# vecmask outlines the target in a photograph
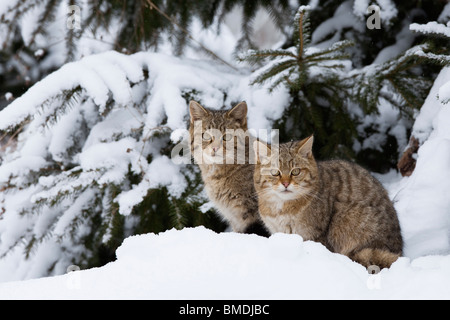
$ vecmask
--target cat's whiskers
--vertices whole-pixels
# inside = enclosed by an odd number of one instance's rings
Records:
[[[279,147],[279,163],[274,165],[258,160],[262,171],[255,171],[255,187],[259,196],[259,211],[261,218],[271,233],[281,232],[299,234],[305,239],[320,242],[332,251],[344,254],[365,266],[376,265],[381,268],[390,266],[402,253],[402,240],[400,228],[394,207],[382,185],[370,176],[368,171],[353,163],[339,160],[316,162],[312,153],[313,136],[300,141],[282,144]],[[273,150],[264,143],[256,142],[254,147],[257,159],[264,159]],[[263,168],[271,175],[265,179],[261,179]]]
[[[306,192],[300,195],[310,200],[317,200],[323,202],[324,202],[324,199],[317,195],[316,190],[306,189],[303,188],[303,190],[309,190]]]

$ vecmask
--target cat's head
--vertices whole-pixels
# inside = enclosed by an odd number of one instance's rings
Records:
[[[244,101],[229,110],[212,110],[205,108],[195,101],[191,101],[189,106],[190,112],[190,126],[189,130],[191,137],[191,145],[194,158],[198,161],[201,153],[203,157],[201,163],[226,163],[226,157],[232,153],[225,150],[234,148],[238,141],[236,133],[243,132],[247,132],[247,105]]]
[[[311,193],[317,186],[318,168],[312,152],[313,136],[300,141],[281,144],[277,150],[260,141],[255,141],[253,146],[256,154],[256,163],[254,180],[255,188],[258,192],[259,196],[276,196],[284,200],[298,199]]]

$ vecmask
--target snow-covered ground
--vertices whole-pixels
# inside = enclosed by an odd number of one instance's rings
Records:
[[[231,233],[218,234],[202,227],[128,237],[117,251],[117,260],[99,268],[77,271],[60,276],[22,281],[0,283],[0,299],[450,299],[450,262],[449,219],[450,201],[448,195],[450,176],[450,124],[449,109],[437,98],[440,88],[450,81],[450,68],[444,68],[436,81],[416,121],[412,133],[423,143],[418,152],[416,169],[410,177],[401,177],[395,172],[379,177],[387,188],[398,212],[405,244],[404,255],[389,268],[377,274],[369,274],[365,268],[342,255],[332,253],[318,243],[309,241],[303,242],[299,235],[276,234],[267,239],[259,236]]]
[[[448,103],[450,88],[450,68],[443,68],[428,97],[416,118],[412,134],[421,142],[415,172],[409,177],[401,177],[395,172],[379,177],[388,190],[398,212],[405,244],[404,255],[392,267],[370,275],[365,268],[342,255],[331,253],[318,243],[304,241],[297,235],[276,234],[269,238],[233,233],[218,234],[202,227],[129,237],[117,251],[117,260],[99,268],[72,272],[59,276],[21,281],[9,280],[45,274],[50,267],[65,270],[68,259],[56,258],[69,250],[79,250],[70,243],[61,249],[51,242],[24,263],[22,250],[10,253],[0,262],[0,280],[9,282],[0,283],[0,299],[315,299],[450,299],[450,125],[450,111]],[[5,109],[0,118],[0,127],[16,125],[36,110],[35,104],[43,103],[62,89],[72,89],[79,85],[87,91],[91,100],[103,108],[111,95],[121,104],[130,105],[144,99],[144,90],[153,90],[148,102],[148,118],[144,124],[149,128],[158,126],[166,114],[168,126],[175,131],[184,128],[187,108],[180,109],[184,102],[180,95],[181,89],[194,84],[202,99],[210,106],[220,106],[225,98],[222,91],[227,92],[227,102],[245,100],[249,105],[249,126],[253,128],[268,128],[272,120],[280,118],[289,95],[281,89],[269,95],[264,88],[250,88],[248,75],[226,71],[221,67],[197,60],[199,53],[190,48],[182,60],[159,53],[141,53],[127,56],[111,52],[87,57],[80,62],[68,64],[29,90],[27,94],[15,100],[13,108]],[[130,162],[137,171],[142,170],[143,163],[140,152],[145,144],[125,144],[132,141],[125,136],[118,155],[117,142],[105,143],[108,134],[114,137],[116,127],[127,133],[139,127],[138,113],[119,108],[92,129],[79,160],[81,168],[94,169],[108,160],[114,171],[126,175],[121,162],[112,163],[111,154]],[[75,108],[67,124],[63,118],[47,136],[37,135],[40,122],[31,127],[21,155],[25,157],[3,165],[0,171],[0,183],[18,172],[23,174],[46,165],[47,151],[58,161],[65,156],[71,121],[77,122],[79,110]],[[19,188],[17,194],[8,194],[6,209],[14,215],[4,215],[0,229],[4,248],[8,249],[21,239],[27,228],[46,240],[44,235],[56,211],[48,211],[50,217],[35,215],[31,218],[21,215],[23,202],[40,190]],[[142,199],[142,193],[157,182],[170,188],[180,187],[178,168],[165,157],[158,157],[145,168],[152,176],[151,184],[145,180],[134,189],[118,199],[123,215],[129,214],[132,207]],[[223,28],[220,37],[204,31],[196,33],[199,39],[227,61],[231,60],[237,30]],[[71,210],[61,210],[63,219],[54,224],[54,235],[64,234],[86,196],[80,196]],[[406,130],[400,121],[397,127],[389,124],[398,121],[397,113],[381,105],[379,123],[393,128],[390,133],[401,137]],[[409,46],[410,37],[399,37],[399,43],[379,54],[378,61],[387,59]],[[334,28],[343,28],[356,20],[337,18],[352,11],[347,1],[337,12]],[[157,80],[130,86],[143,81],[143,65]],[[313,39],[327,34],[323,29],[330,30],[332,25],[327,24],[317,29]],[[270,47],[277,42],[271,38],[261,38],[260,47]],[[254,28],[271,29],[266,18]],[[94,108],[80,99],[88,117]],[[37,219],[34,229],[23,222],[27,219]],[[105,153],[98,145],[111,147],[116,153]],[[50,177],[41,177],[40,184],[50,184]],[[174,174],[167,174],[168,170],[161,171],[162,166],[175,169]],[[366,6],[352,8],[363,15]],[[238,25],[233,19],[227,19],[229,26]],[[64,179],[56,186],[67,187]],[[46,120],[43,113],[35,119]],[[108,175],[110,180],[118,175]]]
[[[158,235],[152,234],[128,237],[117,251],[117,260],[100,268],[77,271],[60,276],[0,284],[0,299],[315,299],[450,299],[450,242],[449,238],[450,222],[450,201],[447,193],[450,188],[450,119],[448,107],[439,99],[442,89],[450,80],[450,68],[444,68],[438,77],[415,122],[413,133],[422,143],[418,153],[416,169],[410,177],[401,177],[395,172],[379,177],[387,188],[398,212],[405,244],[404,255],[389,268],[377,274],[369,274],[365,268],[344,256],[330,252],[320,244],[308,241],[304,242],[298,235],[275,234],[268,239],[254,235],[227,233],[218,234],[201,227],[191,229],[171,230]]]
[[[128,237],[117,251],[117,260],[100,268],[72,272],[61,276],[0,284],[0,299],[450,299],[450,256],[428,256],[411,260],[405,257],[401,258],[389,269],[384,269],[379,274],[370,275],[365,268],[342,255],[332,253],[320,244],[309,241],[303,242],[299,235],[276,234],[268,238],[251,235],[228,233],[218,234],[202,227],[166,231],[158,235],[152,234]]]
[[[191,229],[171,230],[158,235],[152,234],[128,237],[117,251],[117,260],[99,268],[77,271],[60,276],[0,284],[0,299],[314,299],[450,299],[450,242],[449,238],[450,222],[449,216],[450,202],[448,195],[450,176],[450,119],[448,107],[438,98],[440,89],[450,80],[450,68],[443,68],[415,122],[412,133],[423,143],[418,152],[416,169],[410,177],[401,177],[393,172],[380,178],[386,186],[398,212],[405,244],[404,255],[389,268],[377,274],[369,274],[365,268],[344,256],[330,252],[319,243],[304,241],[297,235],[276,234],[268,239],[254,235],[227,233],[218,234],[201,227]]]

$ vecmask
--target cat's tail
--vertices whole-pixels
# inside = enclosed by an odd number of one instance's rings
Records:
[[[351,254],[349,257],[353,260],[361,264],[367,268],[373,266],[377,266],[381,269],[385,268],[389,268],[401,255],[397,253],[394,253],[388,250],[375,248],[365,248]]]

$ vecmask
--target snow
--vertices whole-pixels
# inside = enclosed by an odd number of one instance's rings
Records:
[[[274,234],[270,238],[234,233],[216,233],[203,227],[170,230],[162,233],[133,236],[126,239],[116,252],[117,260],[99,268],[71,272],[61,276],[0,284],[0,299],[437,299],[450,299],[450,256],[431,256],[415,259],[401,258],[389,269],[383,269],[379,274],[369,274],[365,268],[342,255],[332,253],[320,244],[303,240],[299,235]]]
[[[256,47],[260,49],[267,49],[277,47],[285,41],[286,37],[275,25],[268,11],[262,7],[260,7],[255,14],[252,23],[252,33],[251,38]],[[224,40],[227,44],[224,48],[222,45],[218,48],[217,44],[211,43],[211,39],[209,42],[205,42],[206,47],[213,49],[213,51],[220,54],[221,58],[223,58],[223,52],[228,52],[228,58],[233,56],[233,48],[237,39],[241,38],[243,34],[242,30],[243,8],[238,2],[234,9],[224,16],[224,21],[227,27],[224,31],[231,34],[234,39],[230,40],[230,37],[222,32],[221,37],[221,44]],[[201,32],[198,38],[203,39]],[[233,62],[235,60],[229,59]],[[197,32],[193,34],[198,34]]]
[[[443,35],[447,37],[450,37],[450,27],[439,23],[435,21],[434,21],[423,24],[413,23],[409,26],[411,31],[421,32],[427,34],[438,34]]]
[[[117,260],[103,267],[73,272],[61,276],[21,281],[12,280],[40,277],[51,264],[59,274],[71,265],[66,250],[79,251],[79,247],[63,247],[52,241],[43,242],[26,264],[20,263],[22,253],[19,249],[9,253],[7,262],[2,259],[2,281],[11,281],[0,284],[0,299],[271,299],[450,299],[450,200],[447,192],[450,188],[450,110],[443,102],[442,92],[450,79],[450,68],[444,68],[437,78],[413,126],[413,133],[421,142],[415,172],[408,178],[393,172],[379,177],[387,189],[398,213],[405,245],[403,256],[389,268],[371,276],[365,268],[344,256],[330,252],[320,244],[302,240],[299,235],[276,234],[267,239],[253,235],[226,233],[219,234],[201,227],[128,237],[117,251]],[[37,186],[19,191],[9,196],[5,209],[9,212],[17,212],[44,198],[52,199],[61,191],[74,189],[94,181],[119,181],[126,172],[128,162],[135,171],[145,173],[140,183],[121,193],[115,200],[119,205],[121,214],[128,215],[133,207],[140,202],[150,188],[166,185],[171,196],[179,197],[187,185],[180,167],[165,156],[158,155],[158,145],[151,146],[155,157],[151,163],[139,160],[144,146],[131,137],[109,141],[110,137],[119,132],[130,132],[141,124],[139,112],[126,108],[113,110],[103,121],[95,123],[78,158],[80,167],[86,170],[77,180],[68,182],[63,176],[41,177]],[[47,207],[47,214],[34,217],[10,214],[4,215],[0,229],[2,253],[19,240],[29,225],[36,236],[45,237],[47,228],[53,224],[53,235],[65,241],[63,236],[71,226],[78,213],[91,204],[95,190],[86,187],[73,203],[63,202],[63,213]],[[48,138],[34,134],[20,151],[22,156],[1,166],[0,177],[5,182],[19,170],[34,171],[46,164],[42,146],[49,143]],[[273,96],[264,96],[262,88],[251,91],[248,87],[249,77],[243,77],[230,92],[235,96],[242,93],[251,104],[262,104],[258,112],[250,112],[249,123],[270,125],[269,116],[276,101],[286,99],[283,90],[276,91]],[[380,115],[363,120],[368,123],[378,123],[402,140],[406,139],[405,125],[397,123],[398,113],[387,104],[380,104]],[[65,140],[64,130],[55,126],[57,137],[51,144],[50,151],[57,157]],[[175,143],[186,134],[185,128],[172,131],[171,139]],[[205,203],[201,210],[208,210],[212,203]],[[23,198],[32,200],[28,203],[19,203]],[[108,167],[107,175],[98,171]],[[157,55],[155,59],[173,59]],[[77,118],[71,111],[67,116]],[[143,60],[149,57],[137,57]],[[379,142],[367,142],[374,145]]]
[[[312,34],[311,39],[312,43],[316,45],[321,48],[325,48],[343,38],[341,36],[347,28],[353,28],[362,32],[364,32],[366,27],[364,23],[353,14],[352,15],[351,1],[345,1],[337,8],[333,17],[327,20],[322,23],[316,28]],[[355,1],[355,5],[361,1]],[[367,11],[367,6],[363,9]],[[331,38],[330,35],[334,35]]]
[[[439,113],[444,109],[445,105],[440,101],[439,96],[442,87],[447,85],[450,81],[450,68],[445,66],[435,80],[432,88],[421,109],[419,114],[416,118],[414,123],[412,135],[416,137],[422,143],[426,141],[432,132],[435,125],[434,123],[439,117]]]
[[[368,0],[358,0],[353,2],[353,12],[357,17],[362,18],[367,14],[368,8],[370,4],[370,1]]]
[[[442,23],[448,23],[450,19],[450,3],[447,3],[444,8],[437,20]]]
[[[130,190],[122,192],[117,198],[117,202],[120,208],[119,212],[124,215],[129,215],[133,207],[141,202],[150,189],[157,188],[163,186],[167,186],[169,195],[175,198],[179,198],[185,190],[187,186],[187,182],[182,174],[180,166],[173,163],[171,159],[166,156],[160,156],[153,160],[144,171],[146,172],[141,182]]]
[[[123,176],[127,174],[128,170],[128,163],[134,163],[133,161],[138,155],[136,148],[136,141],[131,138],[125,138],[117,141],[106,143],[100,143],[86,149],[79,157],[80,164],[81,168],[87,172],[90,171],[106,169],[108,170],[97,183],[101,184],[111,182],[118,183],[123,180]],[[134,172],[139,171],[135,168]]]
[[[105,106],[110,94],[111,94],[120,105],[132,104],[132,100],[130,82],[137,82],[143,79],[143,74],[141,65],[134,59],[130,59],[125,56],[113,51],[109,51],[98,55],[93,55],[85,58],[77,62],[66,64],[56,71],[37,83],[32,87],[23,95],[15,100],[2,111],[2,116],[0,119],[0,130],[4,130],[11,126],[16,125],[35,112],[36,105],[43,104],[48,101],[49,97],[53,97],[65,90],[73,90],[80,85],[100,108],[100,112],[104,111]],[[50,108],[46,114],[51,114],[54,110]]]
[[[380,17],[383,22],[385,22],[385,26],[389,24],[391,20],[395,19],[398,15],[398,11],[395,4],[390,0],[377,0],[377,2],[381,9],[380,12]]]
[[[37,57],[41,57],[45,54],[45,50],[41,48],[42,49],[39,49],[34,52],[34,56]]]
[[[25,156],[21,158],[4,165],[0,167],[0,183],[4,183],[8,181],[11,176],[26,175],[31,171],[37,171],[47,163],[44,159],[38,156]]]
[[[11,271],[0,275],[0,281],[31,278],[62,273],[65,262],[83,255],[81,236],[91,230],[90,220],[83,213],[86,208],[107,212],[103,218],[106,230],[104,239],[108,238],[111,203],[118,204],[119,213],[127,218],[127,223],[132,223],[131,211],[146,197],[149,189],[166,187],[170,197],[179,199],[186,190],[188,173],[184,164],[178,165],[162,153],[170,140],[169,133],[175,140],[186,136],[188,109],[185,94],[191,94],[206,106],[217,109],[245,99],[250,106],[249,127],[270,129],[274,120],[280,117],[290,98],[286,87],[267,93],[267,87],[250,88],[249,74],[209,61],[175,57],[159,53],[144,52],[128,55],[108,51],[103,53],[88,56],[78,61],[66,64],[30,88],[26,93],[9,104],[0,114],[0,130],[23,125],[23,130],[18,134],[15,148],[3,156],[0,168],[0,182],[11,189],[0,194],[1,215],[0,228],[3,233],[0,241],[0,269]],[[61,93],[74,91],[74,95],[68,104],[62,103]],[[23,254],[31,245],[35,246],[27,259]],[[108,189],[111,185],[120,186],[120,194]],[[45,250],[56,250],[51,259],[42,259],[52,255]],[[77,225],[76,237],[68,236],[74,229]],[[139,180],[131,182],[130,175],[135,175]],[[35,242],[34,231],[38,231],[39,239]],[[21,268],[14,268],[18,261],[22,261]],[[50,174],[41,176],[42,169]],[[156,132],[162,132],[161,137],[155,137]],[[10,216],[24,215],[27,219]],[[60,170],[52,171],[56,165]],[[143,76],[148,71],[148,79]]]
[[[245,99],[249,109],[249,129],[271,129],[275,120],[280,119],[291,99],[287,88],[280,86],[269,94],[266,86],[249,85],[262,69],[251,74],[245,66],[236,70],[218,62],[204,61],[206,55],[196,46],[188,47],[183,57],[171,57],[171,49],[163,42],[157,53],[144,52],[128,55],[110,51],[115,35],[114,25],[109,33],[100,30],[99,40],[82,37],[74,57],[80,61],[64,64],[65,42],[57,41],[47,53],[48,41],[38,36],[34,56],[43,58],[42,67],[56,66],[58,70],[37,83],[18,99],[8,92],[4,97],[12,103],[0,113],[0,130],[11,128],[26,122],[15,147],[6,152],[0,166],[0,184],[14,190],[0,193],[0,283],[0,299],[120,299],[326,299],[419,299],[450,299],[450,165],[450,110],[445,103],[450,101],[450,67],[442,70],[415,120],[412,133],[420,142],[416,168],[409,178],[393,172],[380,176],[397,210],[405,243],[404,254],[391,268],[370,276],[365,268],[342,255],[331,253],[318,243],[303,240],[297,235],[276,234],[269,238],[233,233],[215,233],[202,227],[128,237],[117,251],[117,260],[105,266],[47,278],[21,281],[50,274],[64,274],[74,260],[87,253],[81,239],[89,234],[90,226],[82,211],[95,206],[105,221],[112,202],[116,203],[127,224],[133,223],[131,213],[152,188],[166,187],[171,198],[180,198],[187,187],[186,166],[176,164],[160,151],[170,142],[177,143],[187,138],[187,95],[213,110]],[[346,0],[339,5],[333,17],[324,21],[313,32],[312,41],[317,48],[309,48],[309,54],[343,38],[350,29],[366,33],[367,6],[376,2],[385,28],[399,12],[391,0]],[[394,135],[401,148],[407,145],[409,125],[386,100],[380,99],[379,114],[364,117],[355,110],[355,116],[362,120],[359,133],[371,125],[378,130],[354,148],[376,148],[386,142],[386,133]],[[217,23],[205,30],[197,20],[192,23],[191,32],[198,41],[232,64],[237,40],[240,36],[239,7],[225,18],[228,27]],[[433,22],[424,25],[410,24],[407,19],[397,34],[394,43],[380,51],[373,63],[383,63],[409,48],[416,38],[412,31],[450,36],[450,26]],[[259,10],[253,24],[258,48],[278,48],[286,36],[275,30],[267,11]],[[37,7],[22,20],[20,31],[26,43],[31,40],[33,28],[42,6]],[[61,111],[57,94],[81,88],[80,98]],[[67,30],[56,22],[51,24],[51,39],[64,39]],[[56,163],[62,167],[60,173],[37,177],[35,173]],[[108,184],[118,185],[122,191],[113,198],[106,197]],[[5,12],[19,1],[1,0],[0,12]],[[437,21],[446,23],[450,14],[448,3]],[[39,243],[25,260],[24,248],[35,241]],[[311,0],[302,10],[319,8],[319,1]],[[58,7],[57,17],[66,17],[66,3]],[[133,184],[126,178],[130,171],[141,179]],[[54,208],[43,203],[35,213],[35,205],[46,201],[59,203]],[[154,132],[164,132],[171,135],[152,140]],[[199,208],[204,213],[214,206],[210,201]],[[77,225],[76,241],[67,235]],[[111,235],[107,230],[103,236],[104,243]],[[0,40],[9,37],[0,29]],[[376,71],[371,65],[364,70],[368,73]],[[70,149],[80,150],[75,155],[68,154]],[[58,121],[48,124],[54,114]],[[419,50],[416,55],[426,54]]]
[[[440,87],[438,92],[438,96],[439,100],[443,101],[444,102],[449,102],[450,100],[450,81],[448,81],[448,82]]]
[[[62,162],[64,161],[64,157],[68,149],[74,145],[76,140],[74,136],[74,131],[66,130],[72,126],[79,129],[82,118],[79,109],[72,109],[54,125],[52,134],[53,138],[50,143],[48,147],[48,151],[52,154],[53,159]]]
[[[367,8],[372,5],[378,8],[381,21],[383,22],[386,27],[389,26],[391,20],[396,18],[398,15],[398,11],[394,3],[390,0],[379,0],[373,1],[365,0],[355,0],[353,4],[353,11],[354,15],[362,19],[369,13],[373,13]],[[374,1],[376,4],[373,4]]]
[[[376,58],[373,63],[380,64],[378,63],[383,63],[399,55],[409,49],[413,43],[415,38],[414,34],[411,31],[409,27],[410,25],[410,20],[404,22],[401,31],[397,33],[396,38],[396,42],[392,45],[384,47],[378,54]]]
[[[436,79],[434,84],[417,117],[413,129],[412,136],[416,137],[421,143],[418,153],[416,167],[412,175],[404,178],[391,186],[391,190],[396,193],[395,198],[395,206],[398,212],[405,244],[404,254],[413,258],[430,254],[450,254],[450,199],[448,195],[450,183],[450,110],[440,99],[437,94],[450,79],[450,68],[444,68]]]

